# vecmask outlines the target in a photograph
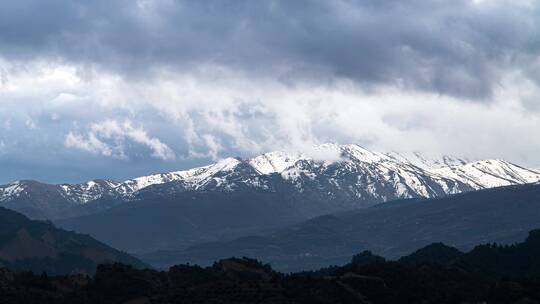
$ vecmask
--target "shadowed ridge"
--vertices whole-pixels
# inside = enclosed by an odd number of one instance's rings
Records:
[[[37,273],[46,272],[50,274],[83,273],[94,273],[97,264],[112,262],[120,262],[134,265],[138,267],[147,267],[144,263],[129,255],[108,246],[87,235],[70,232],[57,228],[49,222],[43,221],[31,220],[16,212],[0,207],[0,264],[13,269],[32,271]]]
[[[458,259],[464,255],[461,251],[453,247],[448,246],[442,243],[433,243],[416,251],[409,255],[399,259],[398,262],[407,265],[420,265],[425,264],[443,266],[447,266]]]

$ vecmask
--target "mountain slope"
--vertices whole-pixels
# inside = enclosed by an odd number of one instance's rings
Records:
[[[439,160],[426,158],[419,154],[403,155],[394,152],[386,154],[367,150],[357,145],[346,145],[324,144],[315,147],[313,156],[301,153],[270,152],[251,159],[227,158],[205,167],[141,177],[122,182],[99,180],[73,185],[48,185],[33,181],[20,181],[0,187],[0,205],[18,211],[35,218],[57,219],[93,213],[127,202],[137,201],[151,196],[160,197],[187,192],[198,192],[213,191],[217,193],[252,190],[269,192],[284,191],[284,195],[327,203],[321,211],[306,205],[303,213],[311,216],[368,206],[378,203],[401,198],[435,197],[481,189],[540,181],[540,173],[500,160],[487,160],[469,163],[464,160],[446,156]]]
[[[106,211],[86,216],[58,220],[54,223],[66,229],[89,234],[98,239],[117,248],[131,252],[145,252],[161,249],[178,249],[202,242],[230,239],[248,234],[263,233],[305,220],[308,216],[301,213],[302,205],[308,204],[316,209],[317,204],[305,201],[294,200],[284,195],[280,192],[270,192],[250,190],[235,192],[212,192],[182,193],[158,198],[151,196],[131,204],[124,204]]]
[[[88,236],[66,231],[55,227],[51,223],[31,220],[16,212],[0,207],[0,264],[16,270],[29,270],[39,273],[45,271],[50,274],[72,273],[76,272],[93,273],[98,264],[109,262],[122,262],[142,267],[145,265],[137,259],[103,244]]]
[[[357,252],[369,249],[377,254],[392,258],[407,254],[421,247],[434,242],[442,242],[462,250],[470,250],[475,244],[490,242],[510,243],[523,240],[528,231],[538,226],[540,215],[540,183],[482,190],[433,199],[417,199],[391,202],[364,209],[333,215],[322,216],[274,233],[249,236],[230,241],[211,243],[194,246],[182,251],[164,251],[142,256],[143,260],[158,266],[162,266],[184,262],[208,263],[216,259],[233,256],[245,256],[259,258],[272,263],[275,268],[286,270],[311,269],[330,264],[341,263]]]

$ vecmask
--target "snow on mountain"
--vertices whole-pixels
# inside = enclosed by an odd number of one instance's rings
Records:
[[[120,183],[115,181],[107,180],[94,180],[83,183],[77,184],[63,184],[59,185],[62,195],[68,200],[70,200],[76,203],[83,204],[92,201],[101,197],[105,194],[110,192],[114,188],[120,185]]]
[[[357,145],[349,144],[350,145],[337,146],[337,148],[341,150],[342,154],[349,159],[355,161],[355,160],[360,162],[373,164],[377,163],[386,162],[392,160],[388,156],[382,153],[377,152],[373,152],[363,148]],[[332,147],[334,149],[336,148]]]
[[[418,153],[407,154],[374,152],[353,144],[345,145],[325,144],[316,146],[314,150],[308,153],[275,151],[263,154],[250,159],[227,158],[208,166],[188,170],[148,176],[126,181],[115,188],[117,192],[123,195],[129,195],[151,185],[180,181],[187,190],[209,190],[208,185],[219,187],[230,183],[243,184],[247,186],[267,188],[259,177],[277,174],[301,191],[303,184],[340,196],[339,191],[355,193],[354,197],[371,196],[381,199],[391,199],[397,197],[434,196],[496,186],[534,182],[540,180],[540,175],[535,172],[501,160],[481,161],[467,164],[468,159],[454,158],[445,155],[440,159],[426,157]],[[239,167],[250,167],[256,171],[240,174],[232,174]],[[340,155],[340,159],[328,160],[327,155]]]
[[[397,198],[424,197],[432,197],[450,193],[455,193],[473,189],[456,180],[425,170],[410,163],[401,161],[382,153],[372,152],[356,145],[337,146],[341,150],[342,160],[335,162],[323,163],[308,159],[298,163],[286,169],[281,174],[284,179],[289,180],[299,189],[304,189],[310,184],[312,188],[323,189],[331,196],[338,196],[345,200],[354,200],[360,199],[368,201],[384,201]],[[335,149],[335,146],[329,146],[330,149]]]
[[[475,189],[496,187],[516,184],[531,183],[540,181],[540,173],[533,170],[527,169],[502,160],[484,160],[466,164],[461,166],[453,166],[435,169],[431,170],[431,172],[463,181]]]
[[[286,195],[301,195],[308,196],[314,200],[325,200],[342,204],[348,208],[400,198],[425,197],[433,197],[485,188],[517,184],[540,182],[540,173],[502,160],[486,160],[470,162],[466,159],[454,158],[447,156],[440,158],[427,157],[419,153],[386,153],[374,152],[353,144],[346,145],[324,144],[304,153],[278,151],[266,153],[250,159],[226,158],[210,165],[187,170],[144,176],[121,182],[106,180],[96,180],[78,184],[49,185],[31,181],[19,181],[0,187],[0,203],[7,205],[32,201],[32,207],[38,209],[47,204],[47,198],[64,207],[70,204],[81,205],[106,197],[111,197],[125,201],[136,199],[139,193],[157,191],[172,193],[176,191],[234,191],[248,188],[263,191],[289,191]]]
[[[207,166],[186,170],[140,177],[126,181],[114,188],[116,192],[122,195],[129,195],[149,186],[163,184],[175,181],[182,181],[186,186],[195,190],[201,187],[216,175],[230,171],[236,167],[240,162],[237,158],[227,158],[221,160],[216,163]]]
[[[24,185],[22,184],[18,181],[17,181],[10,184],[2,186],[0,186],[0,202],[5,201],[12,198],[20,196],[20,195],[24,190]]]
[[[433,169],[452,166],[457,166],[464,165],[471,162],[468,158],[459,158],[447,155],[439,157],[428,156],[419,152],[397,152],[393,151],[385,154],[401,162],[407,162],[424,169]]]
[[[24,199],[26,197],[43,194],[44,190],[49,195],[53,195],[56,197],[61,198],[72,203],[83,204],[101,197],[115,187],[121,183],[107,180],[94,180],[79,184],[69,184],[53,185],[45,184],[34,181],[22,181],[17,181],[7,185],[0,186],[0,202],[11,200],[18,198]]]
[[[279,173],[292,166],[298,161],[302,159],[306,159],[308,157],[300,153],[290,153],[278,151],[273,152],[269,152],[248,160],[248,163],[255,169],[262,174]]]

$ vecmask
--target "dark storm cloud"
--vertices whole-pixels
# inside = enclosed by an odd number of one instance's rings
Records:
[[[153,70],[167,69],[193,72],[202,65],[212,64],[229,67],[253,76],[270,76],[293,84],[298,81],[330,83],[337,77],[350,79],[367,88],[374,85],[386,84],[455,96],[482,100],[488,99],[504,73],[512,69],[522,70],[534,80],[539,73],[537,66],[532,66],[540,49],[540,12],[537,6],[500,1],[483,1],[477,4],[466,0],[448,1],[346,1],[111,1],[10,0],[2,2],[0,10],[0,55],[8,59],[24,61],[37,58],[62,61],[107,69],[135,79],[151,77]]]

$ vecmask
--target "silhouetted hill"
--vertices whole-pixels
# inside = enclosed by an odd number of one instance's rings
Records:
[[[446,266],[457,260],[463,256],[462,252],[455,248],[447,246],[442,243],[434,243],[418,250],[407,256],[400,258],[399,262],[403,264],[416,265],[429,264],[433,265]]]
[[[360,266],[377,263],[382,263],[386,261],[383,257],[378,256],[369,251],[364,251],[364,252],[354,255],[352,258],[351,264],[352,264],[356,266]]]
[[[463,256],[459,261],[454,263],[463,268],[468,268],[472,271],[476,271],[480,273],[490,274],[494,276],[510,275],[513,276],[538,276],[540,273],[540,230],[535,230],[530,232],[525,242],[521,243],[508,245],[492,244],[481,245],[476,247],[470,252]]]
[[[110,262],[120,262],[134,265],[138,267],[144,267],[143,263],[127,254],[114,249],[94,239],[89,236],[66,231],[55,227],[49,222],[31,220],[16,212],[0,207],[0,264],[11,269],[22,270],[28,270],[40,273],[44,271],[50,274],[75,273],[76,272],[93,273],[98,264]]]

